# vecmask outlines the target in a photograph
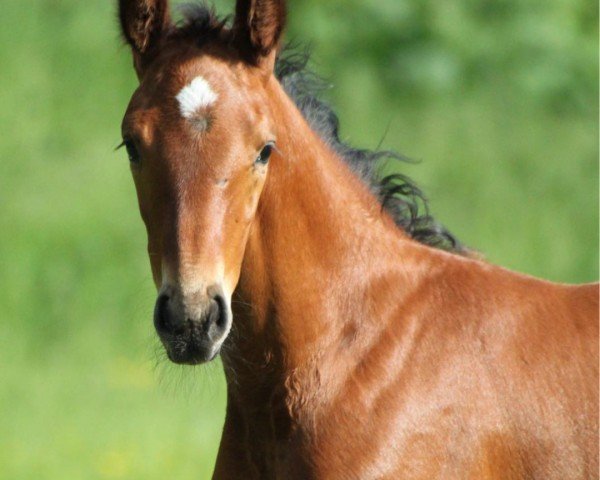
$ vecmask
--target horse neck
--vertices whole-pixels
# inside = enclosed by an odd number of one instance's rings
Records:
[[[247,244],[240,280],[234,299],[235,325],[230,345],[223,357],[230,388],[247,397],[255,396],[255,402],[265,402],[278,388],[282,396],[304,396],[303,391],[316,390],[312,382],[326,382],[340,373],[341,363],[351,365],[354,351],[367,343],[370,334],[375,335],[377,328],[373,319],[382,318],[393,306],[394,290],[400,288],[398,262],[401,250],[412,244],[397,228],[365,185],[331,149],[314,133],[278,83],[272,81],[270,97],[273,101],[272,110],[278,124],[277,141],[280,154],[272,159],[269,174]],[[245,405],[253,399],[244,398]]]

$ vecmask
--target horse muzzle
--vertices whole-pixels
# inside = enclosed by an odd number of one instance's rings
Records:
[[[159,296],[156,303],[154,313],[154,322],[155,328],[170,360],[175,363],[180,364],[195,365],[213,360],[218,354],[231,328],[232,316],[230,305],[221,288],[217,286],[209,288],[206,295],[195,294],[187,297],[182,294],[167,288]]]

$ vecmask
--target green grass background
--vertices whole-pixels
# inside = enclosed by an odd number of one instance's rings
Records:
[[[112,152],[120,140],[120,119],[136,83],[128,50],[120,45],[113,2],[105,0],[4,0],[0,11],[0,479],[166,479],[208,478],[213,466],[224,413],[224,387],[219,363],[195,369],[169,366],[157,350],[151,320],[154,294],[145,252],[145,234],[138,212],[125,154]],[[335,86],[327,95],[340,112],[344,137],[360,146],[394,148],[422,163],[400,167],[429,193],[433,212],[467,244],[481,250],[490,261],[556,281],[587,282],[598,277],[598,6],[594,0],[327,0],[291,0],[289,38],[312,43],[315,67]],[[218,3],[229,12],[233,1]]]

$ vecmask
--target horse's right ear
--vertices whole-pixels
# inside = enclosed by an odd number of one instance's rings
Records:
[[[156,54],[161,40],[165,32],[171,25],[170,21],[168,0],[119,0],[119,17],[123,36],[132,49],[135,69],[140,79],[143,74],[144,69]]]

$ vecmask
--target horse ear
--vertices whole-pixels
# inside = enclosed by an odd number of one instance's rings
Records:
[[[233,31],[235,42],[242,53],[250,62],[268,70],[270,74],[274,67],[277,51],[286,20],[286,9],[285,0],[237,0]]]
[[[170,25],[170,21],[168,0],[119,0],[119,17],[123,36],[132,49],[134,60],[134,64],[138,77],[142,76],[144,68],[156,54],[161,38]]]

